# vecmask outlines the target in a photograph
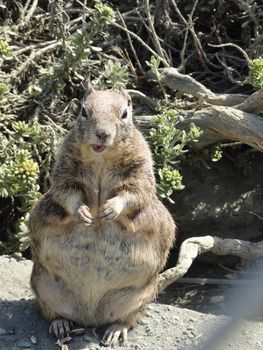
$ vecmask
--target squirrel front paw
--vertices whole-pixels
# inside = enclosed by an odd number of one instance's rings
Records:
[[[99,214],[98,217],[101,218],[108,220],[112,220],[114,219],[122,212],[123,208],[123,203],[121,198],[115,197],[113,198],[106,201],[106,202],[101,209]]]
[[[89,207],[83,204],[77,209],[77,210],[74,216],[77,222],[79,223],[83,223],[87,225],[90,225],[92,223],[92,219],[93,219],[91,214],[90,211]]]

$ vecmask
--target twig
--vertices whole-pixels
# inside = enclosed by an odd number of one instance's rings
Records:
[[[161,57],[148,45],[137,35],[133,32],[126,28],[115,22],[111,22],[110,24],[115,27],[125,32],[130,34],[130,36],[134,37],[138,42],[148,50],[151,54],[160,59],[163,63],[163,64],[167,66],[167,62]]]
[[[185,55],[186,47],[189,31],[189,23],[186,28],[185,33],[183,44],[182,51],[181,49],[180,56],[181,62],[179,68],[178,66],[178,71],[180,71],[184,69],[185,65]],[[199,0],[195,0],[194,4],[191,11],[189,19],[190,18],[192,20],[193,15],[196,8],[197,4]]]
[[[232,72],[235,70],[231,67],[228,67],[226,63],[222,60],[219,57],[217,53],[215,55],[217,59],[222,65],[225,69],[227,76],[230,81],[231,82],[236,85],[242,86],[243,85],[247,82],[247,77],[246,79],[242,81],[243,80],[238,80],[234,79]],[[236,70],[235,72],[237,73]]]
[[[135,49],[132,42],[130,35],[128,32],[126,32],[129,43],[134,57],[140,70],[143,75],[144,75],[144,71],[142,67],[139,59]],[[127,27],[122,15],[121,14],[118,9],[117,12],[121,21],[121,22],[123,26],[123,27],[127,29]]]
[[[145,13],[146,13],[148,24],[149,24],[150,32],[149,32],[151,36],[156,50],[159,55],[159,56],[163,58],[163,64],[168,67],[169,66],[171,65],[166,60],[165,56],[164,56],[162,47],[161,47],[159,39],[155,30],[153,20],[151,17],[150,11],[149,0],[144,0]]]
[[[251,61],[247,53],[239,46],[233,43],[229,43],[219,44],[215,45],[217,44],[209,44],[211,43],[207,44],[212,47],[233,47],[240,51],[244,57],[246,61],[248,66],[251,64]]]
[[[235,147],[239,146],[243,144],[242,142],[230,142],[222,144],[221,145],[220,147],[223,148],[231,147]]]
[[[45,53],[49,51],[51,51],[59,47],[60,46],[62,46],[62,42],[56,42],[54,43],[49,45],[37,51],[33,51],[29,56],[25,62],[24,62],[15,70],[8,76],[6,77],[9,78],[14,79],[20,76],[27,67],[38,58],[42,56]]]
[[[198,53],[202,61],[203,57],[206,61],[209,61],[206,54],[203,49],[200,41],[195,32],[193,28],[193,24],[192,23],[191,18],[189,18],[189,24],[187,21],[184,16],[183,16],[176,3],[174,0],[170,0],[171,3],[178,15],[182,22],[185,24],[186,28],[189,28],[190,33],[192,34],[195,45]]]
[[[248,213],[253,215],[256,216],[259,220],[263,221],[263,217],[251,211],[245,211],[248,212]]]
[[[137,90],[129,89],[126,91],[132,96],[138,97],[142,99],[151,109],[155,110],[157,106],[157,105],[152,99],[141,92]]]
[[[64,135],[67,130],[63,128],[63,127],[58,124],[57,124],[47,115],[45,115],[45,117],[54,127],[54,129],[52,127],[51,130],[53,134],[54,140],[56,137],[55,133],[54,130],[55,129],[58,129],[61,133],[62,131],[62,135],[63,133]],[[48,125],[47,125],[48,127],[50,126]]]
[[[27,14],[25,18],[25,20],[23,24],[25,24],[29,22],[34,13],[36,9],[38,4],[38,0],[33,0],[33,2],[30,8],[30,9]]]
[[[47,41],[36,44],[33,44],[22,48],[16,51],[14,51],[12,56],[15,57],[16,57],[30,50],[32,50],[40,48],[44,46],[47,46],[57,42],[56,40],[51,40],[53,41],[45,42]]]
[[[93,12],[91,9],[86,6],[87,5],[82,2],[84,1],[76,0],[76,1],[80,6],[81,4],[82,10],[81,10],[82,12],[84,8],[86,10],[88,14],[92,14]]]

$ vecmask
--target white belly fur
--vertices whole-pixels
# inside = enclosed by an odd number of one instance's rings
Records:
[[[158,265],[158,253],[151,242],[141,238],[139,234],[125,233],[115,222],[108,222],[104,225],[99,227],[95,225],[88,226],[82,225],[76,225],[73,231],[67,235],[47,234],[42,242],[39,252],[39,261],[47,270],[49,274],[43,277],[42,289],[40,297],[64,317],[70,318],[85,325],[98,325],[113,322],[138,308],[147,297],[143,288],[154,275]],[[107,298],[107,294],[116,292],[116,298],[111,296],[110,300],[114,301],[114,305],[105,305],[105,308],[101,306]],[[125,290],[131,287],[133,291],[125,297]],[[53,280],[55,275],[59,281]]]

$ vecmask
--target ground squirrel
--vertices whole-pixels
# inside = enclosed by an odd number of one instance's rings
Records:
[[[152,156],[148,145],[141,133],[133,124],[131,99],[126,92],[108,91],[97,91],[89,85],[79,115],[72,129],[66,136],[58,153],[53,170],[51,188],[37,203],[31,212],[30,223],[32,257],[34,262],[31,280],[31,284],[41,311],[46,318],[51,321],[50,330],[58,337],[62,338],[68,334],[73,323],[85,326],[95,326],[110,325],[101,342],[107,346],[126,340],[129,327],[142,317],[148,303],[155,298],[158,286],[157,281],[159,271],[164,267],[175,237],[175,224],[170,214],[156,196]]]

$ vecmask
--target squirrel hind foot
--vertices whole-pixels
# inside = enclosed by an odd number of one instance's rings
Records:
[[[129,328],[127,325],[119,323],[115,323],[110,326],[109,327],[105,332],[105,333],[100,343],[102,345],[106,347],[111,347],[115,345],[118,345],[118,343],[123,344],[127,341],[127,336]]]
[[[70,333],[74,326],[74,324],[72,321],[62,318],[60,319],[56,319],[52,321],[49,327],[49,334],[52,335],[56,335],[54,336],[58,339],[64,340],[63,339],[70,336]]]

